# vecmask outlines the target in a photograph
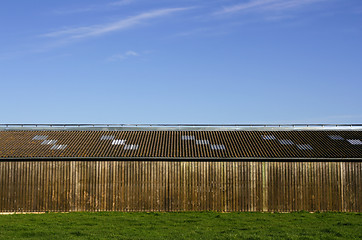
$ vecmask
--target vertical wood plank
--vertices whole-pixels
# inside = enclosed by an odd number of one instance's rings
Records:
[[[0,212],[29,211],[185,211],[276,211],[285,212],[298,210],[319,211],[361,211],[362,192],[361,162],[277,162],[263,161],[257,162],[247,161],[157,161],[110,161],[0,161]]]

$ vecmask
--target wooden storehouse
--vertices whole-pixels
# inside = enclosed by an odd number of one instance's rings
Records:
[[[261,211],[284,212],[305,210],[310,211],[362,211],[362,133],[361,126],[300,126],[296,125],[280,126],[255,126],[232,125],[226,126],[168,125],[160,126],[146,125],[142,126],[132,125],[0,125],[0,212],[91,211]]]

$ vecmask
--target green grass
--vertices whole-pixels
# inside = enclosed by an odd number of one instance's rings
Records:
[[[84,213],[57,213],[0,215],[0,239],[123,239],[279,239],[362,239],[362,214],[358,213],[308,213],[304,212],[288,213],[228,213],[206,212],[158,213],[128,213],[110,212]]]

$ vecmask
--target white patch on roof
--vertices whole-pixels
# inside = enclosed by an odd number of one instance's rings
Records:
[[[225,146],[224,145],[214,144],[215,145],[210,145],[211,149],[214,150],[225,150]]]
[[[140,145],[136,145],[130,144],[129,145],[125,145],[124,148],[126,150],[137,150],[139,146]]]
[[[56,140],[45,140],[40,144],[43,145],[53,145],[58,141]]]
[[[275,140],[276,139],[274,135],[262,135],[262,138],[265,140]]]
[[[103,135],[100,140],[113,140],[115,137],[111,135]]]
[[[288,139],[283,139],[278,141],[280,142],[280,143],[284,145],[290,145],[294,144],[293,141],[292,141]]]
[[[180,138],[183,140],[195,140],[195,136],[185,135],[184,135]]]
[[[209,141],[210,140],[196,140],[196,144],[201,145],[205,145],[210,144]]]
[[[117,139],[119,140],[114,140],[112,141],[112,145],[124,145],[126,141],[127,140],[121,139]]]
[[[66,148],[68,146],[66,145],[53,145],[51,148],[51,150],[62,150]]]
[[[362,141],[358,139],[347,139],[348,142],[353,145],[362,145]]]
[[[37,135],[33,137],[33,140],[44,140],[49,136],[45,135]]]
[[[329,138],[333,140],[344,140],[344,138],[339,135],[329,135]]]
[[[313,150],[312,146],[308,144],[301,144],[296,146],[301,150]]]

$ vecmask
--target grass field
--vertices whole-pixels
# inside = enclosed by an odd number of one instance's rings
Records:
[[[307,213],[303,212],[291,213],[228,213],[206,212],[158,213],[136,213],[101,212],[97,213],[59,213],[0,215],[0,239],[130,239],[277,239],[362,239],[362,214],[358,213]]]

